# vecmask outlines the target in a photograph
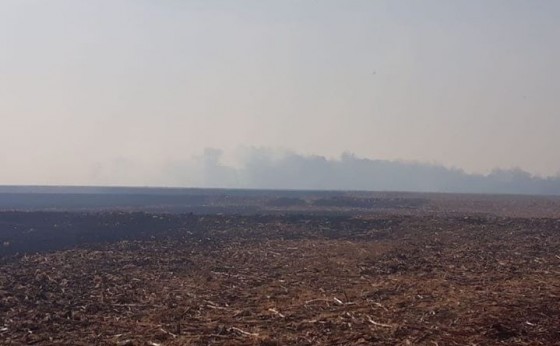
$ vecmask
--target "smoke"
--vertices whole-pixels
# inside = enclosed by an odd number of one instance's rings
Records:
[[[182,162],[175,162],[168,164],[164,171],[165,180],[175,186],[275,189],[334,190],[412,191],[417,192],[497,193],[522,194],[560,194],[560,177],[543,178],[534,176],[520,169],[498,169],[486,175],[478,174],[469,174],[460,169],[448,168],[440,165],[360,158],[351,153],[345,153],[337,158],[328,158],[316,155],[304,155],[288,151],[281,151],[262,148],[245,148],[238,156],[236,165],[225,165],[223,152],[217,149],[206,149],[201,155]]]

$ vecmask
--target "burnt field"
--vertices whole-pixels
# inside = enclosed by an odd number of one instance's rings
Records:
[[[144,211],[129,208],[61,211],[9,210],[0,211],[0,344],[7,345],[400,345],[560,345],[560,221],[556,214],[557,200],[522,197],[364,195],[341,196],[253,196],[255,213],[240,213],[238,209],[220,214]]]

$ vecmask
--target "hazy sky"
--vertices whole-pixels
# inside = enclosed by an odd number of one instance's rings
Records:
[[[556,175],[560,169],[560,1],[475,1],[398,1],[306,0],[292,1],[82,0],[1,0],[0,5],[0,184],[169,184],[164,171],[202,153],[206,147],[224,149],[226,160],[232,161],[243,147],[283,148],[300,153],[334,157],[349,151],[360,157],[437,163],[484,174],[495,168],[519,167],[537,175]]]

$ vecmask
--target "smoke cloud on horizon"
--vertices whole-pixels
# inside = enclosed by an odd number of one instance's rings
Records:
[[[305,155],[287,151],[280,151],[264,148],[251,148],[244,150],[236,165],[224,163],[222,150],[208,148],[201,155],[182,162],[167,163],[160,180],[169,186],[230,188],[282,189],[329,190],[357,190],[390,191],[480,193],[535,194],[544,194],[549,195],[560,194],[560,177],[538,177],[519,169],[497,169],[488,174],[469,174],[460,169],[448,168],[441,165],[410,162],[370,159],[358,157],[351,153],[345,153],[336,159],[317,155]]]

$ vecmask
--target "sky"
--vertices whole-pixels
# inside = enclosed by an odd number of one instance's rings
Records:
[[[374,1],[332,0],[225,1],[151,0],[1,0],[0,5],[0,184],[139,185],[196,185],[197,180],[177,179],[177,175],[194,173],[201,162],[234,167],[247,166],[255,153],[271,156],[295,153],[303,157],[320,156],[335,161],[345,152],[366,159],[433,164],[477,174],[488,174],[497,168],[518,168],[538,176],[556,176],[560,171],[560,39],[560,2],[554,0]]]

